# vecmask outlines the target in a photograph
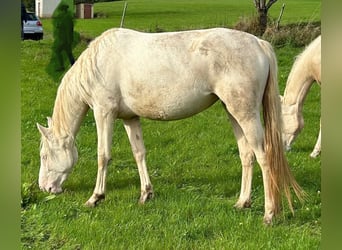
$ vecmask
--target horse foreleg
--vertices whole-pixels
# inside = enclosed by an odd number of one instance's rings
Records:
[[[87,206],[94,207],[97,203],[105,198],[106,180],[107,168],[108,164],[111,159],[111,151],[112,137],[113,129],[114,117],[112,112],[98,109],[94,109],[94,115],[96,122],[97,133],[98,139],[98,167],[97,178],[95,187],[94,191],[92,195],[86,203]]]
[[[251,206],[251,190],[252,186],[253,168],[255,158],[253,152],[249,146],[248,143],[240,126],[234,118],[228,113],[228,115],[232,123],[235,136],[238,144],[240,159],[241,159],[242,169],[241,189],[240,193],[239,198],[235,205],[236,208],[246,208]]]
[[[320,125],[320,129],[317,141],[313,150],[311,154],[309,155],[313,158],[315,158],[320,154],[321,150],[321,122]]]
[[[135,118],[130,120],[124,120],[124,126],[128,136],[131,146],[134,157],[138,167],[141,185],[141,195],[138,203],[145,203],[146,200],[153,197],[153,188],[149,176],[147,169],[145,158],[146,153],[144,144],[143,140],[142,131],[139,118]]]

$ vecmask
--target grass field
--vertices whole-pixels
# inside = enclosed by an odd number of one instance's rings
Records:
[[[82,206],[92,193],[95,183],[97,167],[96,148],[96,133],[93,115],[89,112],[82,125],[77,140],[79,160],[68,180],[64,184],[64,193],[56,196],[40,192],[37,183],[39,167],[39,150],[40,136],[36,127],[36,122],[46,125],[46,117],[51,115],[56,92],[59,82],[55,81],[44,71],[49,61],[52,40],[50,19],[43,19],[45,38],[41,41],[22,41],[21,46],[21,116],[22,151],[21,166],[22,174],[21,244],[23,249],[308,249],[319,249],[321,238],[321,187],[320,158],[313,159],[309,157],[319,129],[320,105],[320,88],[314,84],[306,100],[304,108],[305,127],[293,146],[293,150],[287,153],[288,160],[298,181],[309,195],[309,200],[302,204],[295,200],[295,216],[285,207],[272,227],[265,227],[262,223],[264,196],[260,169],[257,165],[254,172],[252,208],[240,211],[233,208],[240,190],[241,167],[236,142],[230,125],[220,103],[216,103],[209,109],[189,119],[171,122],[156,122],[143,119],[142,123],[150,175],[155,191],[155,198],[143,206],[138,205],[140,186],[138,173],[121,120],[116,122],[112,149],[113,161],[109,167],[106,200],[93,210]],[[232,1],[227,0],[209,1],[178,1],[143,0],[129,1],[124,27],[147,31],[163,30],[168,31],[233,25],[241,16],[252,15],[254,10],[252,1]],[[108,28],[119,26],[123,2],[96,3],[94,9],[98,18],[91,20],[77,20],[76,29],[82,36],[93,38]],[[288,1],[283,19],[283,24],[316,21],[320,21],[320,1],[293,1]],[[295,56],[303,49],[286,44],[276,48],[279,67],[279,84],[282,92]],[[271,17],[277,18],[281,5],[281,1],[272,7]],[[76,57],[85,49],[86,44],[83,40],[74,50]]]

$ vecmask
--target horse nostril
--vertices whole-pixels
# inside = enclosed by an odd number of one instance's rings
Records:
[[[48,190],[49,193],[51,193],[52,189],[52,187],[49,187]]]

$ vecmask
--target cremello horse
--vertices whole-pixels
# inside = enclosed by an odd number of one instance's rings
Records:
[[[265,208],[264,223],[271,223],[272,218],[280,209],[282,192],[286,195],[292,211],[290,189],[293,188],[297,196],[301,196],[301,190],[291,173],[284,155],[281,133],[281,110],[277,80],[277,62],[272,48],[269,43],[246,33],[220,28],[214,29],[153,34],[143,33],[126,29],[112,29],[105,32],[91,43],[64,77],[59,87],[54,107],[52,118],[48,118],[48,128],[37,124],[42,137],[40,153],[41,161],[39,177],[39,185],[42,190],[54,193],[62,192],[61,186],[77,161],[77,150],[75,146],[75,138],[81,123],[89,107],[93,109],[96,124],[98,140],[98,170],[95,190],[85,205],[94,206],[105,197],[107,166],[111,158],[111,148],[114,119],[122,118],[139,171],[141,186],[140,202],[143,203],[153,195],[153,188],[149,177],[145,160],[145,151],[139,117],[166,121],[187,118],[206,109],[218,100],[222,101],[232,123],[238,144],[242,166],[242,180],[240,196],[235,206],[240,208],[250,206],[251,200],[252,165],[255,157],[262,170],[265,198]],[[264,111],[265,133],[262,126],[260,114],[261,105]]]
[[[283,137],[286,148],[289,150],[292,144],[304,126],[304,121],[302,111],[305,99],[312,85],[315,81],[321,86],[321,35],[313,41],[307,47],[296,59],[289,75],[284,92],[284,96],[281,97],[282,105],[282,112],[284,121],[283,128],[284,130]],[[313,150],[310,156],[313,157],[317,157],[321,151],[321,129],[320,129],[317,141]]]

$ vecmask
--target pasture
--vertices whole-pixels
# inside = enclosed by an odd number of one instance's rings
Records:
[[[294,217],[286,206],[270,228],[262,224],[264,199],[261,172],[257,164],[254,169],[252,199],[252,208],[239,211],[233,208],[239,194],[241,177],[241,166],[235,138],[222,105],[218,102],[207,110],[189,119],[170,122],[160,122],[141,119],[147,155],[147,165],[156,196],[144,205],[139,205],[140,184],[138,172],[122,122],[115,122],[112,152],[113,160],[108,169],[106,200],[93,210],[83,205],[93,191],[97,171],[96,132],[93,114],[89,112],[82,124],[76,140],[80,159],[64,185],[64,192],[59,195],[50,195],[39,190],[37,182],[39,167],[39,151],[40,135],[36,127],[36,122],[46,125],[46,117],[51,115],[57,89],[59,82],[54,80],[46,73],[45,68],[49,61],[52,40],[51,19],[42,19],[46,37],[41,41],[21,41],[21,140],[22,144],[21,165],[22,180],[21,243],[23,249],[289,249],[316,249],[320,247],[321,235],[321,176],[320,157],[313,159],[309,157],[319,129],[320,107],[320,87],[313,85],[304,105],[304,128],[294,144],[291,151],[286,153],[294,176],[310,197],[303,205],[296,200]],[[219,0],[215,1],[177,1],[146,0],[142,1],[129,1],[124,27],[153,32],[216,27],[231,27],[241,17],[251,15],[255,12],[252,1]],[[94,10],[97,18],[90,20],[77,20],[75,30],[83,37],[74,50],[75,58],[87,47],[86,42],[111,27],[119,27],[124,2],[95,3]],[[320,21],[320,1],[312,0],[300,1],[288,0],[282,24]],[[281,94],[295,57],[303,48],[285,44],[275,48],[278,57],[280,90]],[[280,1],[271,8],[271,16],[277,18],[281,5]]]

